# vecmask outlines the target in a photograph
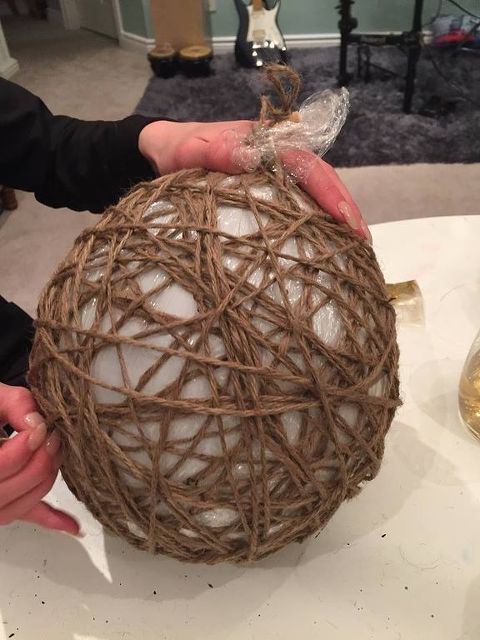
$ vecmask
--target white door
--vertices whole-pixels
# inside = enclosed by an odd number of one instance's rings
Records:
[[[110,37],[117,39],[118,37],[113,4],[114,0],[77,0],[77,5],[80,16],[81,27]]]
[[[14,75],[19,69],[18,62],[13,58],[10,55],[7,43],[5,39],[1,23],[0,20],[0,77],[7,78],[7,79]]]

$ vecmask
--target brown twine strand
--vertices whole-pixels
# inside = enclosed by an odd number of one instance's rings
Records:
[[[301,82],[298,72],[291,67],[280,64],[270,64],[265,67],[265,75],[275,93],[276,101],[280,104],[277,106],[272,102],[271,98],[266,95],[261,95],[261,104],[259,120],[264,126],[267,122],[271,126],[290,119],[296,108]]]
[[[323,527],[344,500],[356,494],[364,482],[377,474],[383,454],[385,436],[399,401],[395,317],[372,249],[348,230],[322,215],[315,204],[279,174],[265,172],[231,178],[199,170],[187,170],[140,185],[107,211],[95,227],[84,231],[43,292],[38,309],[37,331],[31,358],[30,385],[49,426],[61,433],[65,463],[62,470],[68,486],[105,527],[139,548],[193,562],[245,561],[261,558],[293,541],[299,541]],[[223,206],[250,209],[260,228],[256,232],[237,237],[218,229],[217,212]],[[194,296],[197,312],[185,318],[155,307],[151,301],[174,283]],[[95,361],[108,351],[118,354],[121,381],[115,384],[95,374]],[[332,345],[314,329],[316,316],[334,311],[339,324],[337,341]],[[132,382],[127,355],[139,347],[149,363],[139,379]],[[149,386],[160,368],[175,361],[179,375],[165,386]],[[205,512],[227,509],[235,516],[219,528],[205,522]],[[138,279],[156,268],[166,275],[153,289],[143,291]],[[91,385],[120,393],[119,402],[99,403]],[[81,310],[95,300],[95,320],[90,328],[82,325]],[[206,389],[199,398],[185,392],[188,384],[201,377]],[[170,217],[161,217],[148,207],[159,201],[173,205]],[[253,197],[252,188],[268,186],[275,191],[272,200]],[[145,328],[127,336],[124,327],[133,320],[144,321]],[[194,415],[200,423],[190,432],[171,425],[188,425]],[[212,350],[212,336],[224,346],[221,354]],[[296,301],[288,295],[292,288],[301,287]],[[381,380],[381,390],[372,396],[371,387]],[[251,275],[261,273],[253,285]]]

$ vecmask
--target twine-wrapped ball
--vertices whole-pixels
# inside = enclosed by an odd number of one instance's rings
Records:
[[[71,490],[106,528],[141,549],[185,560],[209,562],[257,560],[322,528],[345,499],[351,497],[378,472],[384,448],[384,439],[398,404],[398,356],[394,315],[372,248],[348,229],[325,216],[299,188],[280,175],[267,172],[233,177],[191,169],[140,185],[104,215],[97,225],[83,232],[41,296],[30,374],[31,388],[48,422],[61,435],[64,455],[63,475]]]

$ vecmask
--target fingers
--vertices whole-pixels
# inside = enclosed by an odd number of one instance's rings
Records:
[[[45,442],[47,435],[46,427],[44,424],[39,426],[30,432],[23,432],[5,442],[0,449],[0,482],[16,474],[24,468],[30,461],[36,450]]]
[[[325,211],[335,219],[346,224],[357,234],[371,242],[371,235],[358,207],[333,168],[314,154],[304,150],[286,150],[280,152],[280,158],[286,169],[290,174],[297,178],[301,187],[314,198]],[[252,123],[247,121],[230,122],[228,128],[223,130],[202,149],[202,163],[195,166],[203,166],[208,169],[230,173],[236,173],[255,170],[260,161],[260,155],[258,151],[245,146],[244,141],[246,136],[251,133]],[[223,123],[213,123],[215,127]]]
[[[287,150],[280,152],[281,160],[286,170],[297,179],[301,187],[333,218],[348,225],[355,233],[371,242],[371,235],[358,207],[332,167],[312,153],[304,150]],[[207,169],[229,173],[236,173],[255,170],[260,161],[260,153],[244,145],[245,138],[251,131],[252,123],[244,122],[228,123],[231,127],[222,131],[208,143],[198,146],[197,166],[203,166]],[[186,150],[195,158],[195,152],[193,148]]]
[[[249,120],[232,122],[204,124],[198,124],[189,130],[189,135],[179,142],[175,152],[175,162],[176,168],[200,168],[232,174],[253,170],[258,164],[260,160],[260,154],[256,151],[247,147],[245,143],[246,136],[251,132],[252,124]]]
[[[9,440],[0,448],[0,525],[10,523],[17,519],[29,521],[50,529],[59,530],[75,535],[79,534],[79,525],[72,517],[39,501],[50,491],[55,481],[60,464],[60,440],[56,434],[52,434],[36,452],[31,451],[29,442],[30,432],[23,432]]]
[[[16,472],[0,482],[0,513],[5,506],[28,493],[44,481],[51,477],[55,478],[57,474],[60,464],[60,458],[58,454],[58,450],[60,446],[60,442],[57,436],[53,435],[46,446],[38,450],[21,470]],[[0,463],[2,474],[4,474],[5,470],[0,459]]]
[[[14,521],[21,518],[36,506],[41,500],[51,489],[55,481],[56,474],[52,473],[45,479],[33,488],[32,490],[9,503],[0,510],[0,525],[9,524]]]
[[[41,501],[54,484],[60,464],[60,441],[56,433],[47,435],[47,428],[43,417],[38,413],[36,404],[31,393],[25,388],[8,386],[0,383],[0,422],[7,422],[20,433],[2,444],[0,448],[0,525],[10,523],[18,519],[29,521],[50,529],[59,530],[75,535],[79,534],[79,526],[75,519]]]
[[[300,186],[330,215],[335,219],[348,225],[354,232],[370,241],[371,237],[367,226],[361,215],[360,211],[333,168],[327,163],[308,151],[298,150],[285,150],[280,153],[281,160],[286,170],[296,178]]]
[[[250,152],[244,145],[245,138],[251,132],[253,123],[249,121],[239,121],[204,123],[183,123],[160,121],[151,123],[142,129],[138,142],[140,151],[152,164],[160,175],[183,169],[194,168],[201,168],[229,173],[237,173],[247,170],[253,163]],[[238,148],[243,148],[239,154]]]
[[[80,531],[80,527],[77,521],[71,516],[60,510],[56,509],[44,502],[40,502],[31,509],[24,515],[20,517],[21,520],[31,522],[48,529],[62,531],[78,537]]]
[[[30,392],[26,389],[19,387],[12,387],[0,384],[0,416],[21,433],[5,442],[0,449],[0,482],[15,475],[27,466],[35,452],[40,448],[47,438],[47,428],[42,417],[35,411],[36,405]],[[40,465],[38,461],[43,459],[43,464],[51,461],[45,450],[36,456],[32,466],[33,471]],[[2,501],[2,495],[12,495],[0,488],[0,505]]]
[[[160,174],[182,169],[200,168],[232,174],[255,170],[260,162],[260,152],[246,145],[246,138],[252,132],[252,121],[240,121],[209,123],[179,123],[159,121],[148,125],[142,131],[139,138],[139,149],[152,163]],[[308,150],[279,150],[280,158],[288,173],[294,176],[302,188],[333,218],[348,225],[355,233],[371,241],[369,230],[357,206],[332,167]]]
[[[218,171],[230,174],[234,174],[254,171],[259,165],[261,158],[260,152],[246,145],[246,139],[252,130],[252,123],[248,121],[241,121],[232,123],[224,123],[230,126],[221,130],[211,139],[206,150],[204,167],[213,171]]]
[[[43,421],[33,418],[33,422],[25,421],[25,416],[38,411],[37,406],[30,391],[22,387],[16,387],[10,386],[0,383],[0,422],[8,422],[16,431],[22,431]]]

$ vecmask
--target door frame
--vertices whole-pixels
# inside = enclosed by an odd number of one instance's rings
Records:
[[[75,30],[81,28],[81,24],[80,13],[78,4],[80,0],[59,0],[62,16],[64,28],[67,30]],[[116,35],[117,39],[120,39],[120,35],[123,30],[121,15],[119,4],[119,0],[112,0],[112,4],[114,13],[114,17],[116,28]]]
[[[12,77],[19,69],[19,65],[17,60],[11,57],[7,43],[4,34],[0,19],[0,77],[8,79]]]

